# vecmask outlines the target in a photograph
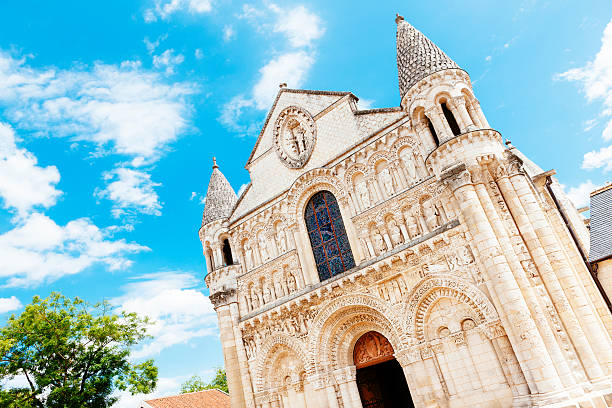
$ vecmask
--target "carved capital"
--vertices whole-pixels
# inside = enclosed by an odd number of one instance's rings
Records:
[[[517,156],[513,153],[507,150],[504,153],[504,157],[506,164],[506,169],[507,173],[511,176],[524,173],[523,165],[523,161]]]
[[[415,347],[410,348],[401,350],[395,353],[395,357],[402,367],[405,367],[415,362],[422,360],[421,355],[419,348]]]
[[[454,191],[464,186],[472,184],[472,178],[470,173],[466,168],[465,164],[461,163],[450,168],[446,170],[442,173],[440,177],[442,182],[448,186]]]
[[[506,334],[504,327],[502,325],[500,320],[486,322],[479,326],[486,336],[486,337],[492,340],[493,339],[505,336]]]
[[[237,292],[235,288],[231,288],[229,289],[223,289],[217,292],[210,294],[209,298],[214,307],[216,308],[223,305],[237,301],[236,296],[236,292]]]

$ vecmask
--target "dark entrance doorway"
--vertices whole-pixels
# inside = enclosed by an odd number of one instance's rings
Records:
[[[399,363],[393,356],[393,348],[386,338],[379,333],[371,331],[365,334],[357,341],[353,354],[354,361],[357,368],[357,383],[363,408],[407,408],[414,407],[406,381],[404,373]]]

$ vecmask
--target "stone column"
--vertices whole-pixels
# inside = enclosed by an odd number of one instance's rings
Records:
[[[231,314],[233,318],[233,322],[234,337],[236,346],[239,369],[241,376],[244,396],[246,405],[249,408],[253,408],[254,404],[253,391],[251,378],[248,365],[248,361],[242,338],[242,333],[239,324],[240,311],[239,313],[238,303],[232,303],[229,305]]]
[[[569,264],[547,219],[525,175],[517,158],[511,156],[508,168],[510,183],[514,189],[506,192],[508,198],[516,203],[513,207],[517,214],[516,218],[521,232],[526,238],[526,243],[542,276],[543,281],[575,346],[590,379],[600,379],[604,374],[599,362],[609,371],[612,364],[612,345],[593,307],[588,303],[588,299]],[[509,189],[511,185],[504,185],[504,190]],[[598,356],[594,353],[593,349],[598,349]]]
[[[516,253],[513,251],[517,244],[516,238],[521,239],[520,236],[515,238],[514,246],[509,236],[511,232],[505,227],[494,206],[491,197],[484,184],[487,180],[488,173],[486,169],[482,169],[472,174],[472,181],[478,179],[478,183],[475,183],[475,188],[484,209],[488,216],[494,231],[500,243],[503,252],[513,273],[513,275],[522,293],[536,323],[537,328],[556,367],[559,377],[565,385],[574,385],[573,377],[570,372],[566,361],[557,342],[540,304],[541,299],[534,293],[534,289],[531,282],[529,281]]]
[[[339,207],[346,232],[353,255],[354,259],[356,265],[358,265],[365,259],[365,255],[359,245],[359,241],[355,229],[355,227],[348,211],[347,210],[349,206],[349,199],[348,195],[338,199]]]
[[[462,127],[461,129],[462,133],[477,129],[471,118],[467,110],[466,106],[466,102],[463,96],[457,96],[452,99],[453,106],[456,113],[458,113],[462,123]]]
[[[231,404],[232,408],[242,408],[246,407],[244,390],[245,388],[242,379],[234,329],[234,318],[232,315],[232,309],[237,306],[236,293],[236,289],[233,288],[212,293],[209,297],[215,309],[218,316],[220,336],[224,359]]]
[[[419,122],[416,126],[416,130],[418,135],[426,149],[427,152],[430,152],[436,149],[437,147],[435,144],[433,136],[430,131],[427,125],[423,122]],[[420,163],[415,163],[419,165],[417,165],[417,173],[420,166]],[[416,156],[415,159],[416,161]]]
[[[430,119],[439,137],[440,144],[452,138],[453,134],[440,107],[437,105],[428,109],[426,112],[427,117]]]
[[[486,281],[488,289],[495,292],[500,303],[497,308],[507,322],[512,342],[524,371],[529,372],[533,381],[531,385],[534,393],[542,394],[560,390],[562,385],[555,370],[554,365],[539,334],[522,294],[513,276],[507,261],[499,249],[501,245],[495,235],[472,182],[470,173],[466,169],[464,164],[452,168],[443,174],[442,178],[452,190],[468,227],[473,238],[473,244],[484,258],[483,261],[488,277]]]
[[[481,123],[481,128],[483,129],[487,129],[491,128],[480,106],[479,100],[475,99],[473,100],[472,101],[472,105],[474,112],[475,110],[476,115]]]
[[[306,285],[313,284],[319,282],[318,276],[312,253],[308,254],[305,253],[305,246],[300,233],[298,223],[295,223],[288,227],[291,231],[296,246],[296,250],[298,257],[306,283]],[[310,244],[308,244],[308,248],[310,248]],[[306,236],[307,236],[306,230],[305,232]]]
[[[349,191],[349,195],[352,202],[353,202],[353,206],[355,209],[355,215],[364,210],[361,208],[361,204],[353,191]]]
[[[334,376],[340,388],[344,408],[362,408],[361,398],[360,397],[356,382],[356,366],[349,366],[334,371]]]
[[[331,373],[326,374],[320,374],[316,375],[315,385],[315,389],[319,392],[319,397],[320,405],[312,405],[324,408],[339,408],[338,400],[335,392],[334,385],[334,380]]]

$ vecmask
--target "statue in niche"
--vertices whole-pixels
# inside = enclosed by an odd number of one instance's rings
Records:
[[[394,246],[398,245],[403,243],[403,239],[400,228],[399,228],[395,219],[391,218],[389,221],[388,226],[389,231],[391,240]]]
[[[285,232],[282,227],[282,224],[279,223],[277,228],[276,237],[279,250],[279,253],[282,254],[286,252],[287,250],[287,240]]]
[[[270,287],[268,282],[266,282],[262,285],[263,289],[263,292],[264,304],[266,304],[273,300],[273,295]]]
[[[258,235],[258,243],[262,262],[265,262],[270,259],[269,252],[268,253],[267,243],[265,238],[263,234]]]
[[[253,286],[252,285],[250,294],[252,309],[254,310],[258,309],[260,305],[259,304],[259,299],[257,295],[257,291],[255,287]]]
[[[384,168],[379,174],[381,183],[382,183],[386,193],[388,197],[391,197],[394,193],[393,181],[390,173],[388,168]]]
[[[413,211],[409,210],[404,211],[404,215],[406,222],[409,235],[411,239],[415,239],[417,237],[421,235],[418,220]]]
[[[412,150],[406,147],[400,154],[400,158],[407,172],[409,179],[409,183],[416,181],[418,178],[414,157]]]
[[[364,209],[365,209],[369,208],[371,204],[370,202],[370,198],[369,191],[367,185],[365,181],[362,181],[358,183],[356,187],[359,198]]]
[[[245,241],[244,247],[243,247],[245,259],[245,261],[247,269],[252,269],[254,265],[253,256],[253,252],[251,246],[248,241]]]
[[[475,322],[471,319],[467,318],[469,319],[465,319],[462,323],[462,330],[466,331],[475,328],[476,326]]]
[[[297,288],[297,284],[295,276],[291,273],[287,273],[287,286],[289,293],[290,293],[294,292]]]
[[[423,213],[428,227],[431,231],[435,229],[441,225],[441,216],[439,211],[437,207],[433,203],[433,199],[428,199],[422,203]]]
[[[387,248],[383,238],[378,229],[374,229],[373,234],[373,242],[377,255],[379,255],[387,250]]]

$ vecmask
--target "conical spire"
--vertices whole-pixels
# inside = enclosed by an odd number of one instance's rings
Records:
[[[202,222],[202,226],[216,220],[229,217],[238,198],[225,176],[220,171],[215,158],[213,158],[213,171],[209,182]]]
[[[459,69],[459,66],[451,59],[429,39],[405,20],[402,16],[396,14],[397,32],[397,61],[399,82],[400,96],[403,98],[410,88],[420,80],[438,71],[446,69]]]

